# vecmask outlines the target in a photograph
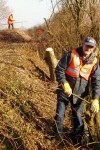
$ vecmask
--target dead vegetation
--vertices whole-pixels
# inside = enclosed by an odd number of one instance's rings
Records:
[[[55,122],[54,118],[56,109],[56,93],[54,90],[57,86],[56,82],[54,83],[50,81],[50,76],[49,69],[47,65],[44,60],[45,56],[45,51],[47,47],[53,47],[58,58],[60,58],[62,54],[73,47],[80,45],[84,37],[88,35],[92,36],[93,35],[99,43],[99,24],[96,24],[95,28],[93,28],[95,24],[99,19],[99,12],[95,15],[95,19],[91,20],[94,15],[89,12],[91,15],[90,19],[90,23],[86,21],[87,19],[80,20],[79,26],[74,25],[76,21],[72,18],[70,7],[64,7],[60,12],[54,15],[51,21],[49,19],[43,27],[44,28],[43,33],[39,38],[34,34],[34,30],[31,30],[31,37],[24,32],[17,29],[13,31],[6,30],[0,31],[0,93],[0,146],[0,150],[62,150],[75,150],[80,148],[73,145],[68,133],[72,130],[73,123],[69,118],[71,117],[70,106],[68,112],[68,117],[65,122],[66,136],[65,140],[63,140],[63,145],[59,142],[52,140],[54,132],[53,129]],[[75,35],[78,27],[80,30],[80,34]],[[71,8],[74,12],[74,7]],[[89,19],[89,15],[87,18]],[[98,148],[94,149],[98,150]],[[95,4],[94,9],[95,11]]]
[[[0,33],[0,40],[3,41],[8,42],[6,41],[11,42],[17,42],[15,43],[20,42],[18,43],[23,42],[28,42],[32,41],[32,38],[27,34],[23,31],[18,29],[14,29],[16,30],[1,30]]]
[[[47,75],[48,73],[48,69],[45,63],[39,59],[38,53],[35,52],[33,47],[33,43],[10,43],[7,40],[6,42],[0,42],[0,86],[1,90],[0,105],[0,115],[1,113],[0,122],[0,128],[1,144],[3,144],[6,150],[7,149],[39,149],[39,145],[41,148],[45,147],[44,140],[45,142],[44,134],[49,126],[48,127],[49,122],[47,121],[52,115],[50,114],[54,113],[55,109],[53,106],[53,103],[56,102],[56,96],[52,93],[50,93],[50,88],[49,90],[48,86],[49,83],[44,82],[47,80],[45,76],[39,71],[38,66],[46,72],[47,69]],[[52,100],[51,102],[51,97],[54,97],[54,102]],[[10,41],[11,42],[12,38]]]
[[[48,149],[50,150],[57,149],[59,144],[55,144],[51,139],[53,132],[54,118],[56,106],[56,94],[52,92],[53,86],[55,89],[56,83],[51,83],[50,80],[48,67],[45,62],[46,61],[41,60],[38,54],[38,51],[34,49],[34,42],[29,43],[25,43],[19,42],[20,43],[13,42],[10,37],[10,42],[5,40],[0,42],[0,90],[1,88],[0,95],[0,116],[1,114],[0,121],[0,140],[1,150],[33,150]],[[7,35],[6,31],[2,31]]]
[[[49,69],[47,65],[43,59],[39,55],[39,51],[36,46],[36,43],[32,42],[12,42],[12,38],[10,38],[10,41],[4,39],[0,41],[0,116],[1,114],[0,121],[0,150],[53,150],[58,149],[56,150],[68,149],[73,150],[77,149],[73,145],[69,135],[73,127],[72,122],[69,118],[71,117],[70,106],[67,112],[68,116],[65,122],[66,136],[65,140],[63,140],[63,144],[54,140],[53,141],[55,120],[54,119],[56,108],[56,94],[55,90],[58,84],[55,81],[54,83],[50,81],[50,76]],[[3,31],[5,35],[9,32]]]

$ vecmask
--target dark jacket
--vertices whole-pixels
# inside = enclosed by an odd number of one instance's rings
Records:
[[[96,98],[99,99],[100,95],[100,67],[98,61],[96,64],[93,68],[92,72],[88,81],[83,78],[80,76],[79,78],[75,78],[70,76],[66,74],[66,70],[69,65],[71,61],[72,51],[70,51],[64,55],[59,62],[56,68],[56,78],[58,82],[58,84],[64,83],[64,82],[68,81],[68,82],[70,85],[72,89],[72,92],[78,95],[79,96],[83,97],[83,98],[89,94],[89,90],[91,86],[92,92],[92,99]],[[83,64],[87,63],[91,63],[94,59],[95,55],[95,53],[93,53],[86,59],[83,58]],[[83,47],[79,47],[78,49],[77,47],[77,50],[79,54],[79,56],[83,57],[82,48]]]

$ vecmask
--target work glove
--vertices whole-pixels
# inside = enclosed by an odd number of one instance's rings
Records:
[[[67,96],[68,97],[70,97],[72,93],[72,90],[68,82],[63,83],[62,85],[64,92]]]
[[[99,100],[97,99],[93,99],[91,104],[91,108],[92,112],[97,113],[99,112]]]

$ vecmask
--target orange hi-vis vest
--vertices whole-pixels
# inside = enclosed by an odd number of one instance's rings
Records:
[[[69,66],[66,70],[66,74],[67,74],[73,77],[78,78],[80,76],[87,80],[88,80],[89,77],[95,64],[97,63],[97,59],[96,56],[91,64],[88,64],[82,65],[82,59],[79,55],[77,51],[75,49],[73,50],[72,51],[72,58],[71,62]]]
[[[13,16],[9,16],[8,21],[9,24],[13,24],[14,18],[13,20]]]

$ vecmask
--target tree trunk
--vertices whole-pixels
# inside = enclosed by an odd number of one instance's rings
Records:
[[[56,65],[57,67],[58,59],[57,61],[56,57],[54,53],[54,50],[51,48],[47,48],[46,51],[46,60],[49,67],[50,75],[51,82],[52,81],[56,81],[55,71]]]

